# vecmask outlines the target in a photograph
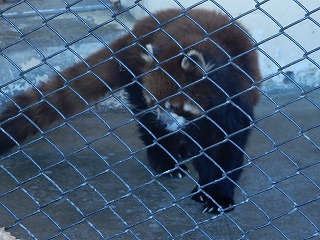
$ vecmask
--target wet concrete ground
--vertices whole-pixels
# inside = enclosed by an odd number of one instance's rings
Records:
[[[193,188],[197,177],[194,172],[182,179],[173,179],[166,176],[159,176],[149,169],[144,148],[137,135],[136,122],[126,110],[111,110],[104,113],[91,111],[67,122],[63,127],[58,128],[25,149],[23,153],[19,152],[1,159],[0,180],[0,226],[6,226],[12,234],[22,239],[101,239],[105,238],[126,239],[307,239],[319,239],[320,177],[320,129],[319,125],[320,113],[320,96],[319,89],[302,96],[297,92],[271,94],[262,99],[256,110],[257,119],[246,152],[248,157],[236,194],[236,208],[231,212],[216,215],[201,213],[202,205],[190,199],[190,192]],[[88,147],[83,138],[92,143]]]

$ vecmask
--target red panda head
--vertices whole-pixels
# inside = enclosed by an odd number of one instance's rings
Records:
[[[154,52],[154,48],[151,44],[147,44],[146,47],[147,52],[140,55],[145,60],[146,66],[145,73],[142,77],[141,82],[143,86],[143,94],[149,108],[152,108],[156,114],[159,121],[168,131],[174,131],[185,124],[190,120],[197,118],[203,113],[203,109],[196,94],[195,94],[197,86],[193,86],[194,82],[201,81],[205,72],[210,70],[213,66],[213,65],[206,63],[202,53],[194,49],[189,50],[183,54],[179,53],[179,49],[168,49],[167,52],[170,52],[170,56],[158,56]]]

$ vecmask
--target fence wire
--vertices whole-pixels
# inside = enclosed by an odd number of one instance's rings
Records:
[[[216,214],[202,213],[203,205],[191,200],[191,191],[196,186],[198,177],[191,165],[190,172],[184,171],[184,179],[170,178],[166,174],[154,172],[147,161],[147,148],[139,139],[138,126],[143,125],[127,103],[127,94],[119,89],[102,99],[89,104],[85,109],[69,118],[60,113],[63,119],[44,131],[33,123],[40,133],[0,156],[0,226],[19,239],[315,239],[319,238],[320,210],[320,91],[319,84],[307,87],[298,81],[289,70],[303,61],[308,61],[320,72],[319,57],[320,45],[307,50],[303,44],[288,33],[298,25],[308,21],[320,27],[317,17],[320,13],[320,8],[309,9],[299,0],[290,1],[303,12],[302,17],[285,25],[267,10],[269,1],[252,1],[252,8],[236,17],[219,1],[196,1],[192,6],[186,9],[183,1],[171,1],[184,12],[208,3],[231,17],[230,24],[258,13],[273,21],[278,28],[277,32],[260,40],[252,39],[255,43],[255,49],[277,69],[262,76],[260,89],[261,99],[256,109],[256,117],[250,126],[252,133],[244,152],[245,162],[240,168],[243,172],[236,186],[234,211],[221,211]],[[44,9],[41,1],[23,0],[0,5],[0,54],[2,66],[0,92],[1,101],[0,110],[4,109],[7,104],[14,101],[14,95],[28,88],[38,89],[38,83],[54,75],[61,75],[62,70],[78,62],[87,62],[86,57],[99,48],[110,48],[109,42],[127,33],[133,34],[131,30],[135,21],[129,11],[138,9],[148,15],[155,17],[139,0],[129,6],[113,7],[105,1],[55,1],[51,10]],[[264,46],[279,37],[284,37],[302,52],[301,57],[284,64],[270,55]],[[290,89],[267,90],[273,78],[280,76],[292,85]],[[85,102],[85,98],[74,90],[75,94]],[[4,122],[0,123],[1,131],[5,133]],[[192,162],[192,158],[185,161],[187,165]],[[58,107],[51,105],[58,113]]]

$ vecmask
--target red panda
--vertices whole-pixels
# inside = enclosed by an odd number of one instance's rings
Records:
[[[249,135],[249,129],[253,120],[253,109],[259,99],[258,82],[261,78],[254,43],[243,26],[235,21],[231,21],[226,15],[208,10],[181,10],[169,9],[144,18],[136,23],[132,31],[89,57],[34,88],[16,96],[0,115],[0,154],[17,145],[23,149],[22,143],[30,136],[40,132],[54,122],[65,120],[86,108],[109,93],[124,88],[128,93],[132,109],[140,123],[141,138],[146,145],[150,165],[158,172],[166,172],[175,177],[182,177],[188,169],[181,161],[191,159],[199,175],[199,181],[192,193],[192,199],[204,203],[204,212],[217,212],[222,209],[231,210],[234,200],[235,183],[239,178],[243,161],[243,151]]]

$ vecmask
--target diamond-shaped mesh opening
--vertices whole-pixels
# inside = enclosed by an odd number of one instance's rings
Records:
[[[40,169],[34,161],[26,155],[20,152],[12,155],[12,157],[1,161],[1,165],[5,172],[9,173],[12,178],[19,183],[24,182],[38,175]]]
[[[288,37],[283,34],[280,35],[275,37],[260,45],[259,47],[264,51],[265,51],[271,47],[269,46],[279,45],[284,44],[285,45],[294,52],[298,54],[294,55],[289,55],[286,59],[281,58],[281,56],[277,54],[269,55],[276,63],[283,67],[289,65],[293,62],[304,53],[297,44],[291,41]]]
[[[77,188],[77,186],[81,185],[83,181],[83,177],[79,171],[73,166],[68,163],[64,162],[60,162],[60,163],[48,168],[47,173],[48,177],[53,180],[57,188],[61,189],[61,191],[65,192]]]
[[[193,219],[187,214],[178,206],[173,205],[173,206],[161,211],[154,215],[154,217],[157,221],[161,223],[162,227],[173,237],[178,236],[191,229],[195,228],[195,225]],[[180,220],[181,218],[181,222],[172,222],[173,217],[174,218],[178,216]]]
[[[282,181],[277,185],[286,195],[290,196],[291,201],[295,202],[294,203],[299,205],[303,203],[309,201],[307,200],[317,199],[319,192],[319,188],[316,184],[311,181],[313,180],[309,178],[304,174],[300,174],[287,179],[286,179]],[[292,186],[296,186],[293,189]],[[297,184],[299,181],[299,185]]]
[[[134,235],[140,239],[149,239],[154,237],[155,235],[159,237],[160,238],[166,238],[170,237],[170,233],[168,233],[167,229],[158,221],[156,219],[152,218],[152,219],[146,221],[132,228],[132,233],[133,231]],[[151,231],[146,231],[146,229],[148,229]]]
[[[40,26],[41,26],[42,22],[42,18],[38,11],[31,6],[28,2],[19,2],[16,4],[5,6],[1,8],[3,11],[4,15],[4,19],[13,26],[21,33],[25,34],[31,31]],[[33,24],[32,25],[28,24],[25,24],[25,22],[18,18],[16,18],[16,17],[21,14],[25,14],[26,15],[31,14],[32,16],[32,20]]]
[[[143,222],[149,217],[149,212],[145,205],[134,195],[129,193],[130,194],[125,195],[119,199],[113,202],[110,206],[115,212],[116,213],[120,215],[122,220],[129,226],[133,226]]]
[[[49,204],[53,201],[60,198],[61,192],[61,190],[54,184],[53,184],[51,178],[50,180],[47,176],[40,175],[40,176],[35,178],[23,185],[23,189],[29,193],[38,203],[41,207],[42,206]]]
[[[246,200],[247,198],[264,191],[270,187],[270,183],[271,183],[269,176],[262,170],[264,169],[259,168],[259,165],[254,162],[255,163],[245,166],[244,171],[246,173],[250,173],[248,174],[244,174],[243,178],[241,179],[240,188],[241,189],[237,189],[239,197],[239,200]]]
[[[49,219],[47,214],[41,211],[21,221],[22,226],[33,234],[33,237],[38,239],[52,237],[58,235],[60,230],[58,226],[50,219]],[[21,236],[21,238],[23,238],[27,239],[29,234],[27,232],[23,232]],[[40,221],[42,225],[34,225],[33,222],[37,222]]]
[[[256,205],[260,207],[265,214],[267,214],[267,218],[270,219],[275,219],[291,211],[294,207],[294,203],[289,199],[287,197],[279,188],[275,187],[271,187],[271,188],[265,190],[256,195],[251,197],[251,199]],[[282,208],[278,208],[277,206],[283,206]]]
[[[0,1],[0,74],[0,152],[4,152],[0,157],[0,226],[19,239],[259,239],[310,239],[319,237],[319,198],[320,186],[319,171],[320,133],[319,62],[320,10],[317,1],[248,1],[240,5],[234,1],[181,1],[175,0],[158,3],[149,1],[104,1],[100,0],[52,1],[31,0],[27,1]],[[222,26],[211,29],[211,25],[223,21],[222,15],[214,21],[202,11],[204,22],[194,19],[193,9],[215,9],[229,18]],[[171,19],[160,18],[155,12],[166,7],[176,7],[180,12]],[[258,54],[262,76],[256,76],[249,62],[255,49]],[[141,16],[150,16],[149,26],[138,32],[134,27]],[[218,197],[234,185],[234,202],[230,203]],[[257,89],[261,98],[252,115],[250,106],[255,100],[249,98]],[[230,169],[221,156],[227,159],[244,160]],[[208,169],[207,175],[216,177],[204,183],[201,165]],[[154,84],[161,87],[161,95],[153,90]],[[216,208],[208,199],[213,199],[221,208]],[[236,42],[230,31],[238,31]],[[187,103],[180,109],[179,100]],[[13,114],[6,110],[13,105]],[[169,125],[179,131],[167,130]],[[242,50],[237,49],[246,44],[250,44]],[[8,151],[10,144],[18,145]],[[18,133],[30,135],[20,138]],[[54,81],[59,82],[59,87],[54,87]],[[251,134],[246,144],[246,134]],[[31,96],[22,95],[26,90]],[[193,35],[185,35],[191,29]],[[139,105],[132,104],[138,98]],[[237,128],[239,122],[246,123]],[[233,86],[242,88],[234,91]]]
[[[89,223],[85,221],[80,222],[80,223],[73,226],[63,231],[63,236],[64,234],[65,238],[74,239],[80,239],[84,237],[82,236],[89,236],[97,239],[102,238],[102,235]],[[85,231],[82,230],[85,229]]]
[[[95,177],[89,180],[90,185],[94,187],[106,200],[108,202],[112,202],[122,197],[123,196],[128,194],[129,190],[128,186],[126,185],[118,175],[111,171],[106,171],[106,172]]]
[[[11,214],[13,214],[17,219],[24,218],[30,215],[38,209],[38,205],[33,198],[32,198],[24,191],[20,189],[17,189],[5,195],[1,198],[3,206],[9,210]]]
[[[94,190],[96,189],[91,186],[86,185],[84,186],[79,188],[65,195],[79,210],[82,214],[86,216],[91,214],[95,212],[100,209],[103,209],[105,205],[105,199],[101,196]]]
[[[174,199],[171,195],[171,194],[167,192],[168,190],[163,187],[164,186],[160,184],[156,181],[152,182],[141,188],[139,188],[134,192],[136,196],[144,202],[150,211],[155,212],[159,211],[159,210],[167,208],[169,206],[171,206]],[[158,193],[161,192],[163,193],[160,195],[164,196],[160,199]]]
[[[12,46],[7,48],[2,51],[3,56],[9,61],[14,63],[14,66],[22,70],[23,71],[32,67],[33,64],[36,65],[40,63],[41,55],[36,51],[32,45],[28,44],[28,42],[24,41],[19,41]],[[18,50],[16,49],[25,50],[28,52],[28,55],[22,56],[16,52]],[[34,58],[33,63],[31,60]],[[30,65],[26,64],[31,64],[31,67]]]
[[[284,153],[276,150],[261,157],[253,162],[261,169],[263,170],[272,181],[279,180],[286,177],[286,176],[290,176],[296,173],[297,169],[297,167],[291,160],[288,156],[284,155]],[[279,166],[283,166],[280,169]]]
[[[83,148],[85,145],[85,139],[79,134],[75,131],[73,130],[72,126],[66,125],[62,125],[64,126],[59,127],[53,132],[47,135],[46,136],[46,137],[53,145],[57,147],[62,154],[67,155],[77,151],[79,149]],[[65,139],[67,138],[69,142],[71,140],[73,143],[73,145],[70,149],[65,143]],[[59,139],[53,138],[52,136],[56,134],[58,134],[62,137]]]
[[[95,229],[101,233],[104,238],[110,238],[118,235],[122,236],[121,235],[126,233],[127,225],[122,219],[113,209],[114,208],[106,208],[98,212],[87,217],[87,220],[93,225]]]
[[[50,216],[50,220],[54,222],[60,229],[64,229],[68,228],[77,223],[81,222],[82,218],[83,218],[82,214],[78,210],[72,203],[65,198],[62,199],[57,201],[53,203],[44,207],[42,210],[46,215]],[[63,217],[63,211],[68,211],[69,215],[69,217],[67,218]]]
[[[228,216],[222,215],[222,216],[202,222],[200,226],[199,225],[199,229],[205,233],[208,239],[217,237],[218,238],[222,238],[225,236],[233,235],[236,239],[240,239],[243,235],[243,230]]]
[[[237,213],[231,213],[228,216],[236,225],[238,227],[242,230],[244,234],[251,231],[252,229],[256,229],[268,223],[268,218],[266,214],[261,210],[260,206],[255,204],[256,203],[250,200],[238,206],[240,210],[241,208],[243,212],[247,212],[248,214],[241,215],[241,218],[237,217]],[[234,220],[237,219],[236,221]]]
[[[312,224],[310,222],[305,216],[298,211],[293,211],[288,214],[284,216],[273,221],[274,226],[278,228],[283,234],[285,236],[289,239],[293,239],[296,238],[298,239],[309,238],[313,236],[316,236],[317,227],[316,227]],[[300,226],[302,230],[303,231],[296,231],[296,229],[291,227],[294,226]],[[292,223],[289,225],[285,224],[288,220]]]
[[[279,8],[274,8],[270,2],[265,2],[261,7],[266,13],[268,15],[272,16],[277,22],[283,26],[287,26],[303,17],[305,13],[304,9],[300,7],[301,3],[298,1],[285,1],[281,3],[279,7],[281,7],[285,6],[284,10],[288,9],[293,10],[294,8],[295,12],[295,15],[291,15],[289,11],[285,11],[283,12],[279,11]],[[283,15],[284,14],[288,17],[279,17]]]
[[[310,221],[310,224],[314,225],[315,227],[319,228],[319,216],[317,213],[317,211],[312,211],[315,209],[319,206],[319,199],[318,199],[314,201],[309,202],[311,203],[305,204],[303,205],[298,208],[301,214],[302,214],[308,218],[308,221]]]
[[[102,157],[98,155],[93,151],[87,148],[83,150],[71,155],[67,157],[68,162],[70,162],[81,174],[83,176],[87,179],[90,179],[94,177],[99,175],[104,172],[108,170],[108,165],[106,161],[107,160],[107,156]]]
[[[57,33],[59,33],[59,37],[68,42],[72,42],[76,41],[79,37],[80,36],[84,36],[88,33],[88,29],[85,24],[81,21],[77,17],[70,13],[55,17],[47,21],[46,24],[48,28]],[[65,21],[71,22],[70,23],[70,27],[77,28],[79,32],[78,36],[73,36],[67,33],[63,33],[66,31],[62,31],[65,25]]]

